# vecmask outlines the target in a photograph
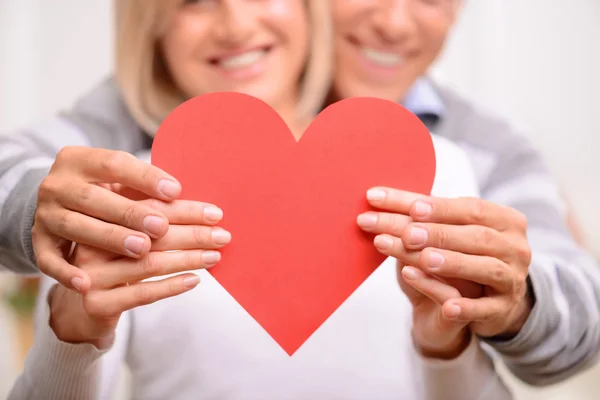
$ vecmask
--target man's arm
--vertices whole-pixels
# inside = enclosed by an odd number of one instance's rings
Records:
[[[499,353],[515,375],[530,384],[545,385],[563,380],[592,365],[598,360],[600,349],[600,269],[596,261],[578,245],[569,229],[567,212],[557,187],[538,153],[525,138],[507,130],[493,132],[503,140],[496,141],[495,166],[487,177],[482,188],[482,197],[490,201],[512,207],[525,214],[528,220],[528,237],[533,256],[529,271],[534,301],[532,311],[520,332],[509,340],[492,339],[486,341]]]

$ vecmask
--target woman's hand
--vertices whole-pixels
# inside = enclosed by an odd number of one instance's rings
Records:
[[[117,184],[137,190],[152,198],[164,201],[172,201],[180,195],[181,186],[175,179],[156,167],[142,161],[127,153],[109,150],[83,147],[65,147],[59,153],[48,175],[39,188],[36,213],[32,233],[32,242],[40,270],[65,286],[84,293],[90,288],[90,280],[85,272],[68,263],[65,259],[71,249],[72,242],[91,246],[128,257],[139,259],[149,252],[151,239],[162,238],[167,232],[169,222],[162,212],[151,206],[155,203],[135,202],[110,190],[111,185]]]
[[[531,252],[526,235],[526,218],[516,210],[475,198],[459,198],[455,199],[435,198],[388,188],[374,188],[368,192],[367,197],[370,205],[385,211],[365,213],[359,217],[359,224],[367,231],[377,233],[374,244],[383,253],[397,258],[401,263],[417,267],[423,272],[447,281],[456,287],[461,280],[481,285],[481,297],[465,295],[445,301],[442,313],[446,319],[459,323],[468,323],[471,330],[482,337],[501,336],[514,336],[520,331],[531,311],[531,300],[528,295],[526,280],[531,259]]]
[[[92,285],[90,290],[84,294],[73,291],[61,285],[56,285],[49,297],[51,314],[50,325],[60,340],[72,343],[91,343],[100,349],[111,345],[114,332],[120,317],[125,311],[184,293],[195,287],[199,281],[198,276],[188,273],[166,278],[159,277],[211,267],[220,261],[220,249],[231,241],[231,235],[223,229],[209,225],[198,209],[198,203],[181,201],[175,201],[169,213],[172,219],[189,225],[171,225],[167,234],[162,238],[153,242],[151,251],[144,257],[137,259],[118,256],[108,252],[78,244],[73,254],[73,263],[87,273],[91,279]],[[151,278],[160,278],[145,281]]]
[[[450,359],[458,357],[469,344],[470,332],[465,322],[451,320],[445,317],[442,306],[452,299],[461,299],[461,293],[456,288],[437,279],[412,266],[403,266],[401,262],[397,261],[398,280],[402,289],[410,301],[413,307],[413,341],[417,349],[423,356],[431,358]],[[467,285],[463,285],[463,290],[467,291],[471,290],[472,294],[478,294],[479,290],[476,284],[471,288]]]

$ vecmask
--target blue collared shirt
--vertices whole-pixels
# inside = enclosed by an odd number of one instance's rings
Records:
[[[427,78],[422,77],[417,80],[409,90],[402,103],[408,110],[422,119],[428,117],[432,117],[437,120],[443,117],[445,111],[445,107],[443,102],[436,90]]]

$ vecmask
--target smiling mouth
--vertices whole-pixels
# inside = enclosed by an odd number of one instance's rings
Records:
[[[356,39],[350,36],[349,40],[350,44],[356,48],[361,56],[368,62],[374,66],[386,68],[394,68],[404,65],[405,59],[398,51],[387,51],[376,49],[361,43]]]
[[[402,65],[404,61],[403,57],[397,53],[385,52],[373,49],[365,46],[361,46],[359,50],[365,59],[379,66],[384,67],[396,67]]]
[[[225,71],[232,72],[249,68],[263,60],[269,53],[272,49],[273,46],[265,46],[231,55],[219,57],[216,57],[209,59],[209,63],[222,69]]]

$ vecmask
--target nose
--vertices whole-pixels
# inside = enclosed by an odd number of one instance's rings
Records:
[[[252,15],[252,9],[248,5],[248,0],[221,0],[220,17],[216,24],[216,36],[219,41],[232,45],[236,45],[248,40],[253,32],[254,22],[254,18]]]
[[[414,13],[411,4],[414,0],[379,0],[379,6],[375,11],[373,20],[375,29],[378,35],[384,40],[391,43],[395,43],[402,42],[414,32],[416,27]]]

